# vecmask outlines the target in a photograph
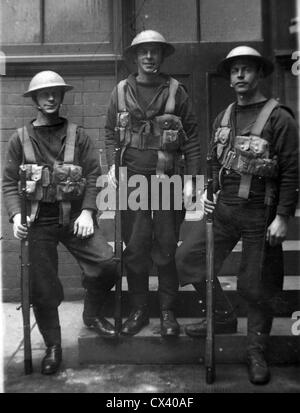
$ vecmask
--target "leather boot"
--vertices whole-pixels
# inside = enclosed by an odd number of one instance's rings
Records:
[[[46,354],[42,361],[41,366],[41,373],[46,375],[50,375],[56,373],[58,370],[62,360],[62,350],[60,345],[53,345],[46,348]]]
[[[215,289],[216,310],[215,313],[215,334],[233,334],[237,332],[237,318],[234,309],[226,295],[223,291],[220,282],[216,278]],[[190,325],[185,326],[185,332],[188,336],[193,337],[201,337],[206,336],[207,326],[207,322],[205,318],[201,321]],[[201,283],[193,283],[194,288],[197,292],[200,299],[205,302],[206,300],[206,288],[205,281]]]
[[[227,314],[223,314],[225,315],[221,319],[220,314],[217,320],[215,320],[214,331],[215,334],[232,334],[237,333],[237,320],[235,316],[229,316],[227,319]],[[188,325],[185,328],[185,332],[188,336],[193,337],[201,337],[206,336],[207,326],[207,321],[208,320],[204,319],[200,322]]]
[[[247,358],[249,379],[252,384],[265,384],[269,382],[270,378],[270,372],[265,358],[269,337],[271,331],[273,318],[266,310],[266,309],[254,303],[248,303],[248,321],[247,344]]]
[[[180,327],[174,315],[173,311],[169,310],[162,310],[161,313],[160,317],[161,329],[161,336],[166,338],[171,337],[175,337],[179,336],[180,332]]]
[[[107,320],[103,317],[99,315],[103,304],[104,293],[102,294],[94,294],[88,291],[86,291],[84,299],[83,322],[87,327],[92,329],[98,334],[103,337],[114,337],[116,334],[114,326]]]
[[[62,359],[61,338],[61,329],[60,327],[58,309],[56,308],[43,307],[38,307],[34,306],[33,309],[38,327],[43,337],[45,343],[47,347],[46,352],[41,364],[41,373],[47,375],[53,374],[57,372],[61,363]]]
[[[250,382],[254,384],[267,384],[270,380],[270,371],[264,356],[263,352],[262,352],[258,350],[254,350],[250,353],[248,353],[247,357],[248,369],[248,373]]]
[[[134,335],[141,331],[142,328],[149,324],[149,311],[147,306],[142,306],[144,307],[137,308],[131,311],[131,312],[128,318],[124,323],[122,327],[121,332],[122,334],[127,335],[133,336]]]

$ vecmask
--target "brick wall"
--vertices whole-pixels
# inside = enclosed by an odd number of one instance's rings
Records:
[[[107,106],[112,89],[115,83],[113,76],[64,76],[65,81],[74,86],[74,89],[66,94],[61,112],[61,115],[78,124],[83,126],[95,144],[97,148],[104,148],[104,128]],[[30,98],[22,98],[22,94],[27,88],[31,77],[2,77],[1,84],[1,171],[6,151],[7,142],[13,131],[35,117],[35,110]],[[2,202],[1,206],[2,224],[2,285],[4,301],[19,301],[20,269],[20,243],[13,238],[12,227],[8,222],[7,214]],[[80,271],[74,259],[64,248],[59,247],[59,275],[64,287],[66,299],[80,298],[82,293],[80,279]]]

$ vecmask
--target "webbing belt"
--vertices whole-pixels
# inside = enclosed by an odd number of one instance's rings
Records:
[[[170,168],[170,164],[173,159],[173,155],[165,151],[159,150],[156,146],[157,144],[154,138],[153,143],[153,149],[158,150],[158,159],[156,167],[156,172],[159,176],[163,175],[166,170]],[[174,113],[175,107],[175,98],[179,83],[177,80],[171,77],[169,83],[169,93],[167,101],[165,107],[165,112],[170,114]],[[118,101],[118,112],[125,112],[126,110],[125,89],[127,82],[126,78],[118,83],[117,87]],[[141,148],[141,141],[137,142],[142,138],[138,134],[133,132],[131,137],[130,142],[124,142],[124,145],[121,151],[121,164],[126,147],[130,146],[136,148]],[[150,146],[146,145],[148,149],[152,149],[150,143]]]
[[[270,116],[273,111],[279,104],[275,99],[269,99],[263,107],[258,116],[254,124],[251,129],[251,135],[260,137],[265,126]],[[252,178],[252,174],[241,174],[240,184],[239,189],[238,196],[244,199],[248,199],[249,195]],[[230,127],[230,122],[231,114],[234,104],[235,103],[231,103],[227,108],[221,121],[221,127]],[[272,189],[270,179],[266,178],[266,186],[265,203],[268,204],[269,202],[270,193]]]
[[[68,163],[72,164],[74,161],[75,145],[77,125],[72,123],[68,122],[64,153],[64,163]],[[71,202],[69,201],[60,201],[60,206],[59,223],[64,226],[68,226],[70,222]]]
[[[19,138],[23,147],[24,155],[26,162],[32,164],[36,164],[36,157],[34,151],[26,126],[22,127],[17,130]],[[31,200],[33,201],[30,201],[31,206],[30,213],[30,220],[32,223],[35,219],[38,211],[39,204],[39,201],[35,200]]]
[[[72,164],[74,161],[75,146],[77,125],[72,123],[68,122],[67,126],[65,146],[64,153],[64,163]],[[26,163],[36,164],[37,163],[35,154],[33,146],[29,136],[27,128],[25,127],[17,129],[19,138],[23,147]],[[71,201],[60,201],[60,208],[59,223],[65,226],[69,225],[70,219]],[[33,200],[31,203],[31,212],[30,219],[33,223],[37,215],[39,205],[39,201]]]

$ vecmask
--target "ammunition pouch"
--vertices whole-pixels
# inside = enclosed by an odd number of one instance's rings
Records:
[[[56,201],[70,201],[82,199],[86,184],[86,179],[82,177],[82,170],[81,166],[70,164],[59,164],[55,163],[52,176],[52,180],[53,184],[56,188]]]
[[[35,201],[39,201],[43,199],[43,183],[42,185],[43,171],[44,167],[36,164],[25,164],[26,174],[26,197],[28,200]],[[21,187],[20,180],[18,184],[19,193],[21,194]]]
[[[230,148],[230,136],[231,130],[230,128],[225,126],[226,127],[221,127],[216,130],[214,140],[214,144],[216,147],[216,152],[217,158],[221,163],[225,159]]]
[[[120,142],[123,146],[126,142],[130,141],[130,134],[131,124],[130,113],[126,111],[122,111],[117,113],[117,124],[116,128],[119,132]]]
[[[238,196],[244,199],[248,199],[249,197],[252,176],[264,177],[266,185],[265,196],[265,205],[271,205],[274,201],[276,194],[275,179],[279,173],[277,156],[270,157],[270,153],[269,142],[261,137],[264,128],[273,110],[278,106],[278,102],[274,99],[269,99],[261,110],[250,130],[250,136],[234,136],[231,127],[233,124],[231,117],[233,108],[235,103],[230,104],[225,111],[221,120],[220,127],[216,130],[212,150],[216,152],[216,156],[222,167],[218,177],[221,179],[221,173],[223,169],[235,171],[241,175]],[[220,187],[222,186],[220,181]]]
[[[265,157],[268,158],[269,156],[269,142],[264,139],[257,136],[253,136],[251,135],[249,136],[236,136],[234,139],[234,147],[244,152],[248,151],[253,154],[261,157]]]
[[[163,175],[166,171],[170,171],[174,169],[176,154],[182,143],[186,138],[180,118],[177,116],[173,115],[175,108],[175,98],[179,83],[176,79],[170,77],[168,96],[165,106],[163,115],[154,117],[153,119],[141,120],[131,116],[127,109],[127,99],[131,108],[135,103],[135,98],[127,88],[127,81],[123,80],[119,82],[117,87],[118,101],[118,109],[116,130],[119,134],[120,142],[122,147],[121,154],[121,164],[124,152],[128,147],[140,150],[153,150],[157,151],[158,157],[156,172],[159,175]]]
[[[269,153],[269,144],[266,140],[256,136],[236,136],[233,140],[233,149],[230,149],[228,143],[225,151],[223,147],[222,156],[219,159],[222,165],[226,169],[231,169],[241,174],[255,175],[263,177],[274,178],[278,176],[278,163],[276,155],[270,160]],[[217,143],[217,153],[218,151],[218,147],[219,143]]]
[[[278,164],[276,155],[273,159],[271,159],[256,157],[250,152],[245,152],[236,150],[236,155],[231,164],[231,168],[241,174],[246,174],[264,177],[271,178],[276,178],[278,175]]]
[[[77,129],[77,125],[67,122],[67,128],[63,162],[55,162],[53,166],[53,171],[46,165],[39,166],[37,163],[35,151],[26,127],[18,128],[18,135],[24,151],[24,160],[26,160],[25,168],[26,172],[26,195],[31,204],[31,220],[34,221],[38,215],[39,202],[53,203],[60,200],[60,208],[59,223],[65,226],[69,224],[70,218],[71,200],[80,200],[83,196],[85,189],[86,181],[82,176],[82,167],[73,164]],[[19,181],[18,187],[21,193],[21,186]]]
[[[216,130],[214,140],[215,143],[219,143],[224,145],[228,143],[229,141],[231,129],[229,127],[225,126],[226,127],[220,127]]]
[[[57,200],[60,201],[72,201],[81,199],[83,195],[85,188],[85,179],[83,179],[79,182],[74,182],[70,181],[60,182],[57,186]]]
[[[69,201],[81,199],[84,193],[86,182],[85,178],[82,178],[82,168],[79,166],[71,164],[55,164],[53,172],[51,176],[48,166],[40,166],[36,164],[25,164],[26,172],[26,196],[28,200],[33,201],[51,202],[62,201]],[[18,185],[20,194],[21,194],[21,186],[19,181]]]
[[[122,146],[126,146],[139,149],[140,150],[159,150],[167,152],[174,152],[178,150],[185,136],[180,118],[171,114],[166,114],[156,117],[152,120],[140,121],[131,122],[129,112],[120,112],[118,115],[118,123],[117,128],[120,134],[120,141]]]
[[[157,130],[160,137],[160,145],[161,145],[160,149],[164,151],[171,152],[177,151],[182,143],[182,139],[184,135],[183,127],[181,121],[181,120],[178,116],[171,114],[166,114],[159,116],[154,117],[154,125]]]

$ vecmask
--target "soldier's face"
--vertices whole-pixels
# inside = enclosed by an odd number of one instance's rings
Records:
[[[58,87],[54,88],[46,88],[36,92],[36,102],[40,110],[44,113],[49,115],[57,113],[63,100],[63,91],[61,88]]]
[[[258,88],[262,75],[261,71],[256,63],[249,59],[241,59],[234,61],[231,67],[230,74],[230,78],[231,84],[237,94],[251,94],[255,92]]]
[[[154,43],[150,43],[141,45],[137,48],[136,55],[136,61],[138,68],[139,73],[143,73],[148,74],[157,73],[163,60],[163,52],[162,47]]]

